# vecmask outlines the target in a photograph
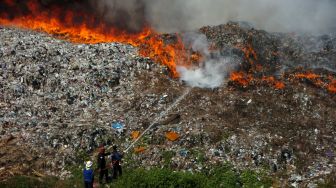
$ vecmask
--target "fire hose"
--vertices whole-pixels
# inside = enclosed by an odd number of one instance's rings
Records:
[[[135,140],[128,146],[126,150],[122,151],[125,153],[126,153],[142,138],[155,124],[171,110],[177,106],[190,92],[191,90],[191,88],[187,88],[179,98],[177,98],[175,102],[171,105],[164,111],[159,114],[150,125],[150,126],[141,133],[136,140]]]

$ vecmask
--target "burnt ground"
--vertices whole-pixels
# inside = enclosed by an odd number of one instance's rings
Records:
[[[227,80],[222,87],[214,89],[192,88],[185,98],[163,117],[135,146],[146,148],[141,152],[130,151],[126,156],[123,165],[128,167],[151,166],[168,166],[176,169],[198,171],[208,171],[212,166],[229,162],[239,169],[250,169],[267,172],[274,180],[276,185],[293,185],[297,183],[303,186],[313,182],[320,182],[335,172],[336,139],[336,95],[328,90],[328,85],[335,76],[335,39],[331,36],[316,37],[285,34],[269,33],[234,23],[200,29],[224,56],[229,51],[244,60],[238,69],[252,75],[255,79],[246,86]],[[165,67],[138,56],[136,50],[131,46],[120,44],[79,45],[66,42],[38,33],[7,28],[0,28],[2,45],[0,46],[1,80],[0,110],[1,162],[0,174],[2,178],[20,174],[35,175],[47,174],[68,177],[67,167],[76,164],[81,164],[87,155],[94,157],[96,148],[102,143],[107,145],[118,144],[121,149],[126,149],[132,141],[130,135],[132,131],[144,131],[160,113],[164,112],[189,87],[179,80],[169,78]],[[278,89],[259,81],[264,76],[274,76],[285,84],[285,88]],[[323,85],[317,85],[315,79],[301,78],[294,78],[294,73],[310,71],[320,75]],[[249,57],[240,49],[245,46],[252,46],[257,55]],[[169,131],[177,132],[180,137],[175,141],[169,141],[164,135]],[[120,133],[111,127],[113,121],[121,121],[125,127]],[[250,58],[255,64],[251,65]]]

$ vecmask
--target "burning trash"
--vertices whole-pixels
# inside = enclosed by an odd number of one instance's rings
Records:
[[[275,176],[274,171],[287,175],[286,182],[292,176],[301,182],[318,179],[332,173],[335,163],[333,150],[335,134],[336,58],[336,35],[332,33],[320,36],[307,34],[265,31],[249,23],[235,22],[214,26],[210,22],[182,32],[168,31],[151,22],[146,13],[148,7],[144,3],[151,2],[150,7],[156,7],[162,1],[142,1],[129,5],[121,1],[84,0],[78,1],[58,0],[29,0],[20,2],[16,0],[5,0],[0,3],[0,135],[1,162],[6,170],[0,171],[0,178],[13,176],[6,171],[20,169],[19,174],[30,174],[32,169],[47,171],[50,176],[66,169],[66,165],[78,162],[73,152],[92,154],[96,147],[103,143],[107,144],[116,143],[127,150],[134,167],[161,167],[169,164],[174,169],[196,172],[212,169],[214,164],[232,163],[239,172],[249,168],[257,171],[270,169],[269,176]],[[191,24],[166,14],[165,20],[178,24],[178,28]],[[98,3],[106,3],[117,11],[102,10],[108,5]],[[111,114],[127,119],[112,119]],[[283,148],[288,148],[288,152],[283,153]],[[193,17],[200,16],[193,11]],[[179,1],[191,5],[189,1]],[[12,161],[21,161],[18,165]]]

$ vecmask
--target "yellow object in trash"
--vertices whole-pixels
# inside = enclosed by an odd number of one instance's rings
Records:
[[[139,138],[140,134],[140,131],[133,131],[131,134],[132,139],[135,140],[138,138]]]
[[[178,133],[171,131],[170,131],[166,133],[166,138],[171,141],[175,141],[180,137]]]
[[[134,148],[134,151],[137,153],[141,153],[145,151],[146,149],[146,148],[141,146],[141,147]]]

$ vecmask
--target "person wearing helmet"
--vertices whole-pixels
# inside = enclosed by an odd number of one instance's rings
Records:
[[[83,171],[84,181],[85,188],[93,188],[94,178],[94,172],[92,168],[93,163],[92,161],[88,161],[85,163],[85,167]]]

